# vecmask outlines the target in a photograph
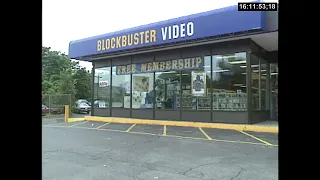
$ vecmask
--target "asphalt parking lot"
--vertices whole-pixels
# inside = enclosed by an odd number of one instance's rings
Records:
[[[233,130],[212,129],[208,128],[181,127],[175,126],[146,125],[138,124],[132,124],[110,123],[90,121],[85,121],[69,123],[66,123],[61,120],[56,121],[44,121],[42,125],[53,127],[57,127],[76,128],[98,130],[113,131],[117,131],[125,133],[138,134],[143,134],[147,135],[168,137],[179,138],[194,139],[201,140],[207,140],[219,142],[232,143],[240,143],[256,145],[278,146],[278,138],[277,134],[269,133],[246,132]]]
[[[43,121],[43,179],[86,179],[118,179],[122,180],[145,179],[175,179],[179,180],[204,179],[278,179],[278,145],[277,134],[260,133],[215,129],[147,125],[107,123],[87,121],[68,123],[58,120]]]

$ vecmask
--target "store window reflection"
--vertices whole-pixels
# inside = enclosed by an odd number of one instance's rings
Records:
[[[94,107],[99,108],[107,108],[109,107],[110,97],[110,85],[111,71],[111,67],[105,67],[103,68],[99,68],[95,69],[94,84],[95,84],[94,93]]]
[[[264,60],[260,58],[259,61],[260,59],[260,90],[261,96],[260,94],[261,103],[260,108],[261,106],[261,110],[267,110],[269,109],[267,103],[267,95],[268,91],[267,90],[267,61]]]
[[[203,59],[203,65],[200,69],[194,70],[182,71],[181,78],[181,88],[182,98],[181,100],[178,96],[176,103],[177,108],[192,110],[210,110],[211,108],[211,103],[210,105],[211,99],[210,89],[211,87],[210,83],[211,79],[211,60],[210,56],[205,56]]]
[[[197,109],[196,102],[196,97],[193,96],[192,92],[195,92],[200,91],[198,92],[204,91],[204,83],[205,79],[201,75],[204,71],[199,70],[197,71],[182,71],[181,76],[181,91],[180,91],[182,95],[176,98],[176,106],[177,108],[186,109]],[[196,85],[193,87],[192,87],[192,82],[194,81],[198,81],[200,85]],[[195,83],[193,83],[193,84],[197,84]],[[194,78],[192,77],[195,76]]]
[[[117,72],[117,68],[118,67],[114,66],[112,68],[112,107],[117,108],[130,108],[130,104],[131,98],[130,93],[131,79],[130,75],[118,75]]]
[[[152,97],[153,89],[153,73],[147,73],[143,74],[133,74],[132,77],[132,108],[135,109],[152,109],[153,107]]]
[[[172,110],[177,108],[175,105],[174,101],[178,98],[180,97],[180,71],[171,71],[167,72],[156,72],[155,75],[155,86],[154,84],[155,93],[154,91],[155,96],[155,100],[156,106],[155,104],[156,109],[168,109]]]
[[[245,51],[240,53],[221,55],[214,55],[212,58],[212,76],[213,106],[213,110],[226,111],[246,111],[247,94],[246,91],[246,55]]]
[[[278,120],[278,64],[270,64],[270,75],[271,93],[271,119],[274,120]]]
[[[260,69],[259,62],[259,58],[256,56],[252,54],[251,55],[251,82],[252,100],[252,106],[253,110],[260,110],[260,100],[259,83],[260,76],[259,73],[259,67]]]

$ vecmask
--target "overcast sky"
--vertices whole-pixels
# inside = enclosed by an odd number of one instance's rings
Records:
[[[132,27],[169,19],[196,13],[220,8],[237,4],[238,0],[160,0],[156,1],[146,0],[43,0],[43,27],[42,31],[43,35],[43,46],[51,47],[54,50],[61,51],[67,54],[68,52],[68,46],[70,41],[98,35]],[[80,64],[88,69],[91,69],[91,63],[84,62],[80,62]],[[276,0],[264,0],[267,2],[279,2]]]

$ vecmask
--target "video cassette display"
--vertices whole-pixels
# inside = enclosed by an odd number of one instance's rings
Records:
[[[247,97],[246,93],[214,93],[213,100],[213,109],[219,110],[232,111],[246,111],[247,109],[246,105],[247,103]]]
[[[210,99],[212,98],[208,97],[198,97],[197,108],[197,109],[202,110],[210,110],[211,108]]]

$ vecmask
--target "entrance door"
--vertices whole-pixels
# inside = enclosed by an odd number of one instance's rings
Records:
[[[270,66],[270,85],[271,89],[270,96],[270,109],[271,115],[270,113],[271,120],[278,120],[278,63],[271,63]]]

